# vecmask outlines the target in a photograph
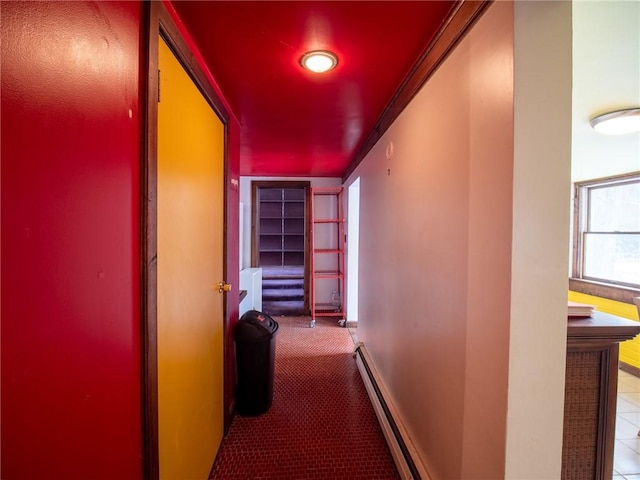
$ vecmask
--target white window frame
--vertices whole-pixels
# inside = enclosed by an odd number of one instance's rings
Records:
[[[574,214],[573,247],[572,277],[570,281],[570,289],[617,300],[628,300],[629,295],[638,295],[640,291],[640,285],[614,280],[588,277],[584,273],[584,243],[585,233],[593,233],[588,226],[590,192],[599,188],[620,186],[632,183],[640,183],[640,172],[634,172],[628,174],[574,183]],[[615,232],[599,232],[597,233],[617,234],[622,235],[639,232]]]

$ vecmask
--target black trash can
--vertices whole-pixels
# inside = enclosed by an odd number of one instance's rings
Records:
[[[234,331],[234,337],[236,348],[237,382],[236,401],[236,408],[239,414],[246,416],[256,416],[267,412],[272,405],[275,356],[275,336],[280,325],[267,314],[254,310],[250,310],[244,314],[236,325]]]

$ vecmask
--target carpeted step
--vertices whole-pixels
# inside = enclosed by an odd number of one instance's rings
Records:
[[[263,280],[275,280],[298,279],[302,280],[304,279],[304,275],[294,274],[271,274],[269,275],[263,275]]]
[[[263,279],[262,286],[263,284],[263,291],[265,288],[270,289],[295,289],[304,288],[304,279]]]
[[[262,311],[272,316],[289,315],[296,316],[304,314],[304,301],[264,301],[263,299]]]
[[[267,289],[263,288],[262,293],[263,302],[268,301],[296,300],[300,301],[304,300],[304,289],[297,288],[277,289]]]
[[[289,279],[304,278],[304,267],[299,266],[297,267],[263,267],[262,275],[263,279]]]
[[[269,276],[263,277],[262,290],[262,307],[263,311],[271,315],[300,315],[304,314],[304,276],[300,275],[301,269],[293,270],[289,276],[285,268],[279,271],[272,271]]]

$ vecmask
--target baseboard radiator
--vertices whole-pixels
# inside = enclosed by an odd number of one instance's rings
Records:
[[[431,480],[418,455],[388,394],[376,371],[363,343],[359,341],[354,354],[358,368],[371,401],[384,435],[401,478],[408,480]]]

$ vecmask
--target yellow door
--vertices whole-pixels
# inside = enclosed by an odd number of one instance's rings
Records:
[[[223,435],[223,299],[216,286],[223,278],[224,126],[161,37],[159,44],[160,94],[158,109],[158,398],[159,457],[160,478],[166,480],[207,479]]]

